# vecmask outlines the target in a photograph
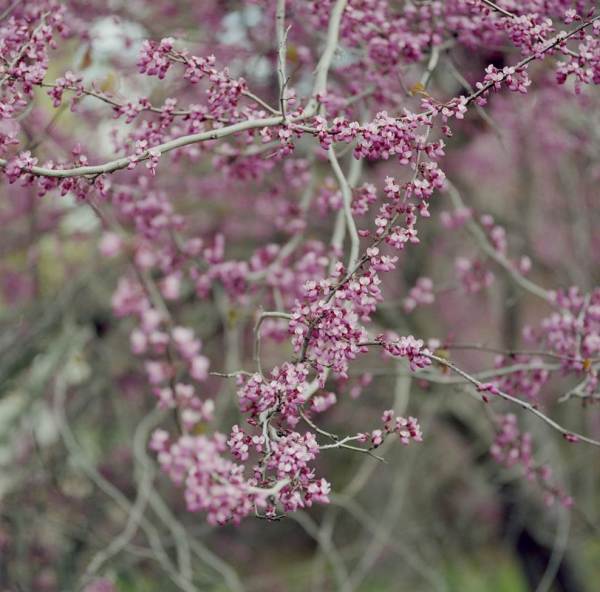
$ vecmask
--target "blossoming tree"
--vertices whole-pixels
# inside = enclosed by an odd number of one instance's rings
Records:
[[[479,434],[497,465],[519,470],[531,483],[529,489],[547,505],[577,506],[577,497],[538,450],[549,440],[597,462],[600,430],[592,402],[599,400],[600,294],[593,268],[600,258],[597,197],[599,136],[600,16],[595,2],[584,0],[396,0],[281,0],[109,3],[49,0],[5,1],[0,10],[0,170],[4,251],[26,251],[26,263],[3,259],[4,300],[10,312],[59,292],[77,300],[78,287],[98,283],[113,291],[97,297],[113,310],[94,330],[71,333],[50,372],[45,389],[61,439],[76,459],[78,444],[65,413],[97,373],[107,373],[110,397],[127,399],[127,391],[141,392],[133,450],[143,469],[133,502],[91,465],[87,475],[129,513],[124,531],[88,561],[80,580],[92,591],[110,584],[94,578],[143,530],[161,566],[180,590],[199,590],[185,547],[174,560],[162,547],[147,516],[149,506],[169,524],[169,507],[151,494],[155,461],[187,506],[214,526],[262,518],[261,531],[280,518],[310,520],[302,510],[342,499],[333,461],[359,463],[363,475],[403,472],[405,451],[432,446],[444,455],[432,399],[454,389],[471,396],[462,435]],[[355,590],[365,576],[364,566],[348,575],[344,561],[329,554],[337,587]],[[113,359],[108,366],[91,360],[108,322]],[[36,340],[35,324],[14,322],[5,351],[20,339]],[[50,260],[61,267],[62,292],[43,276]],[[88,357],[86,377],[72,376],[73,356]],[[227,567],[216,568],[232,590],[243,585]],[[69,303],[58,316],[68,319]]]

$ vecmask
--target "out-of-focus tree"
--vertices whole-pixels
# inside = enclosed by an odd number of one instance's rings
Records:
[[[0,325],[0,590],[7,591],[252,590],[591,590],[598,575],[598,503],[600,323],[598,182],[600,178],[600,13],[590,0],[247,0],[162,1],[4,0],[0,4]]]

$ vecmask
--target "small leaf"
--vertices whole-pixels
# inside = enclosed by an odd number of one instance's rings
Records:
[[[79,67],[80,71],[88,68],[92,65],[93,62],[92,57],[92,50],[91,46],[88,46],[82,58],[81,63]]]
[[[114,73],[110,71],[104,79],[100,84],[100,90],[104,92],[113,92],[117,90],[119,84],[119,80],[118,76]]]
[[[448,350],[441,348],[434,350],[434,354],[438,357],[448,360],[450,359],[450,353]]]
[[[411,95],[422,94],[427,95],[427,93],[423,84],[419,82],[417,82],[409,88],[409,91]]]
[[[288,61],[293,64],[297,63],[299,60],[299,56],[298,51],[296,46],[292,44],[288,44],[286,52],[286,56]]]

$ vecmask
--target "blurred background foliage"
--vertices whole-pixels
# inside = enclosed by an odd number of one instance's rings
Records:
[[[198,590],[300,591],[341,589],[345,579],[359,592],[413,591],[510,592],[552,590],[595,592],[600,581],[599,462],[595,449],[567,447],[537,421],[521,418],[536,438],[539,457],[549,464],[577,501],[574,510],[544,507],[540,494],[515,471],[501,469],[487,456],[493,434],[484,409],[457,386],[425,384],[409,376],[401,363],[391,369],[372,357],[357,365],[374,373],[374,380],[358,401],[347,401],[326,417],[330,429],[350,433],[376,422],[383,408],[407,408],[422,420],[426,443],[414,447],[385,446],[386,464],[336,451],[321,459],[322,472],[335,484],[332,504],[271,523],[249,519],[237,527],[213,528],[185,509],[181,493],[160,473],[145,449],[145,437],[153,426],[173,421],[157,413],[141,367],[129,354],[128,323],[113,318],[110,299],[126,261],[107,261],[96,253],[100,227],[90,208],[67,197],[37,199],[35,190],[4,185],[0,186],[2,299],[0,307],[0,589],[4,592],[48,592],[77,590],[87,568],[126,528],[143,484],[149,491],[141,527],[126,545],[103,563],[97,591],[148,592],[178,589],[172,566],[187,555]],[[576,138],[589,132],[590,120],[567,103],[541,121],[530,118],[524,139],[518,136],[520,121],[546,102],[543,86],[526,97],[497,98],[488,111],[501,128],[501,141],[491,122],[475,115],[455,134],[445,167],[478,213],[491,212],[508,230],[515,252],[532,253],[540,283],[592,286],[598,281],[598,175],[590,163],[598,159],[600,141],[585,139],[590,155],[562,153],[560,169],[548,162],[539,125]],[[140,0],[135,2],[73,3],[90,22],[91,42],[70,41],[54,54],[49,80],[72,68],[126,95],[130,87],[161,98],[161,91],[117,73],[133,63],[138,40],[172,33],[211,40],[211,25],[223,35],[241,26],[201,19],[219,9],[241,17],[244,2],[179,3],[172,15]],[[494,292],[468,296],[450,286],[441,311],[422,310],[407,318],[395,298],[378,316],[379,324],[425,337],[460,332],[476,341],[518,345],[517,318],[538,319],[543,314],[529,297],[516,293],[509,280],[498,274]],[[218,307],[190,298],[177,312],[200,336],[216,371],[225,367],[224,351],[236,343],[240,362],[251,360],[252,312],[223,300]],[[90,117],[83,119],[65,109],[54,110],[44,92],[37,93],[30,141],[39,152],[63,136],[83,139],[95,128],[108,139],[97,146],[97,157],[110,153],[108,111],[89,106]],[[230,218],[232,225],[253,225],[244,207],[253,184],[226,180],[230,199],[216,202],[197,196],[203,189],[186,188],[184,177],[165,178],[164,188],[176,188],[176,208],[198,224]],[[442,276],[447,260],[440,255],[465,250],[465,242],[445,242],[434,226],[423,226],[422,244],[408,255],[387,288],[400,299],[418,275]],[[555,405],[563,385],[550,385],[551,412],[586,433],[599,426],[598,410]],[[589,231],[573,233],[573,219],[554,204],[565,193],[583,202],[572,213]],[[273,80],[238,56],[238,69],[273,94]],[[458,49],[455,56],[466,76],[482,71],[489,56],[476,59]],[[264,343],[265,366],[284,359],[286,345]],[[460,88],[444,69],[435,79],[439,92],[450,95]],[[209,385],[231,404],[235,386],[214,377]],[[490,359],[476,353],[456,356],[467,366],[478,368]],[[259,239],[239,240],[232,255],[243,257]],[[316,235],[327,236],[332,220],[314,220]],[[243,56],[245,40],[220,50]],[[390,166],[384,163],[370,173],[382,180]],[[208,172],[190,164],[187,172],[193,177]],[[234,405],[227,406],[225,417],[237,418]],[[317,174],[317,185],[325,178],[325,164]],[[596,109],[598,96],[591,95],[588,104]]]

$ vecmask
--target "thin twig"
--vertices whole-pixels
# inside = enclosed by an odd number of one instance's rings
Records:
[[[495,390],[496,395],[516,405],[538,417],[548,425],[559,432],[564,436],[570,438],[575,438],[581,441],[595,446],[600,447],[600,441],[595,440],[586,436],[567,429],[546,415],[536,407],[530,403],[499,390]],[[483,383],[444,358],[430,353],[423,352],[424,356],[446,367],[462,377],[468,382],[479,389],[482,389]]]
[[[133,451],[142,473],[138,483],[137,497],[131,508],[125,527],[121,533],[113,539],[109,545],[97,552],[89,563],[85,571],[84,580],[88,583],[104,564],[128,545],[136,533],[148,504],[150,494],[153,488],[152,482],[154,477],[154,471],[152,465],[143,461],[143,453],[149,433],[163,414],[160,410],[153,410],[139,424],[135,432],[133,440]]]
[[[507,17],[514,18],[516,18],[517,15],[506,10],[502,8],[490,0],[479,0],[494,10]]]

